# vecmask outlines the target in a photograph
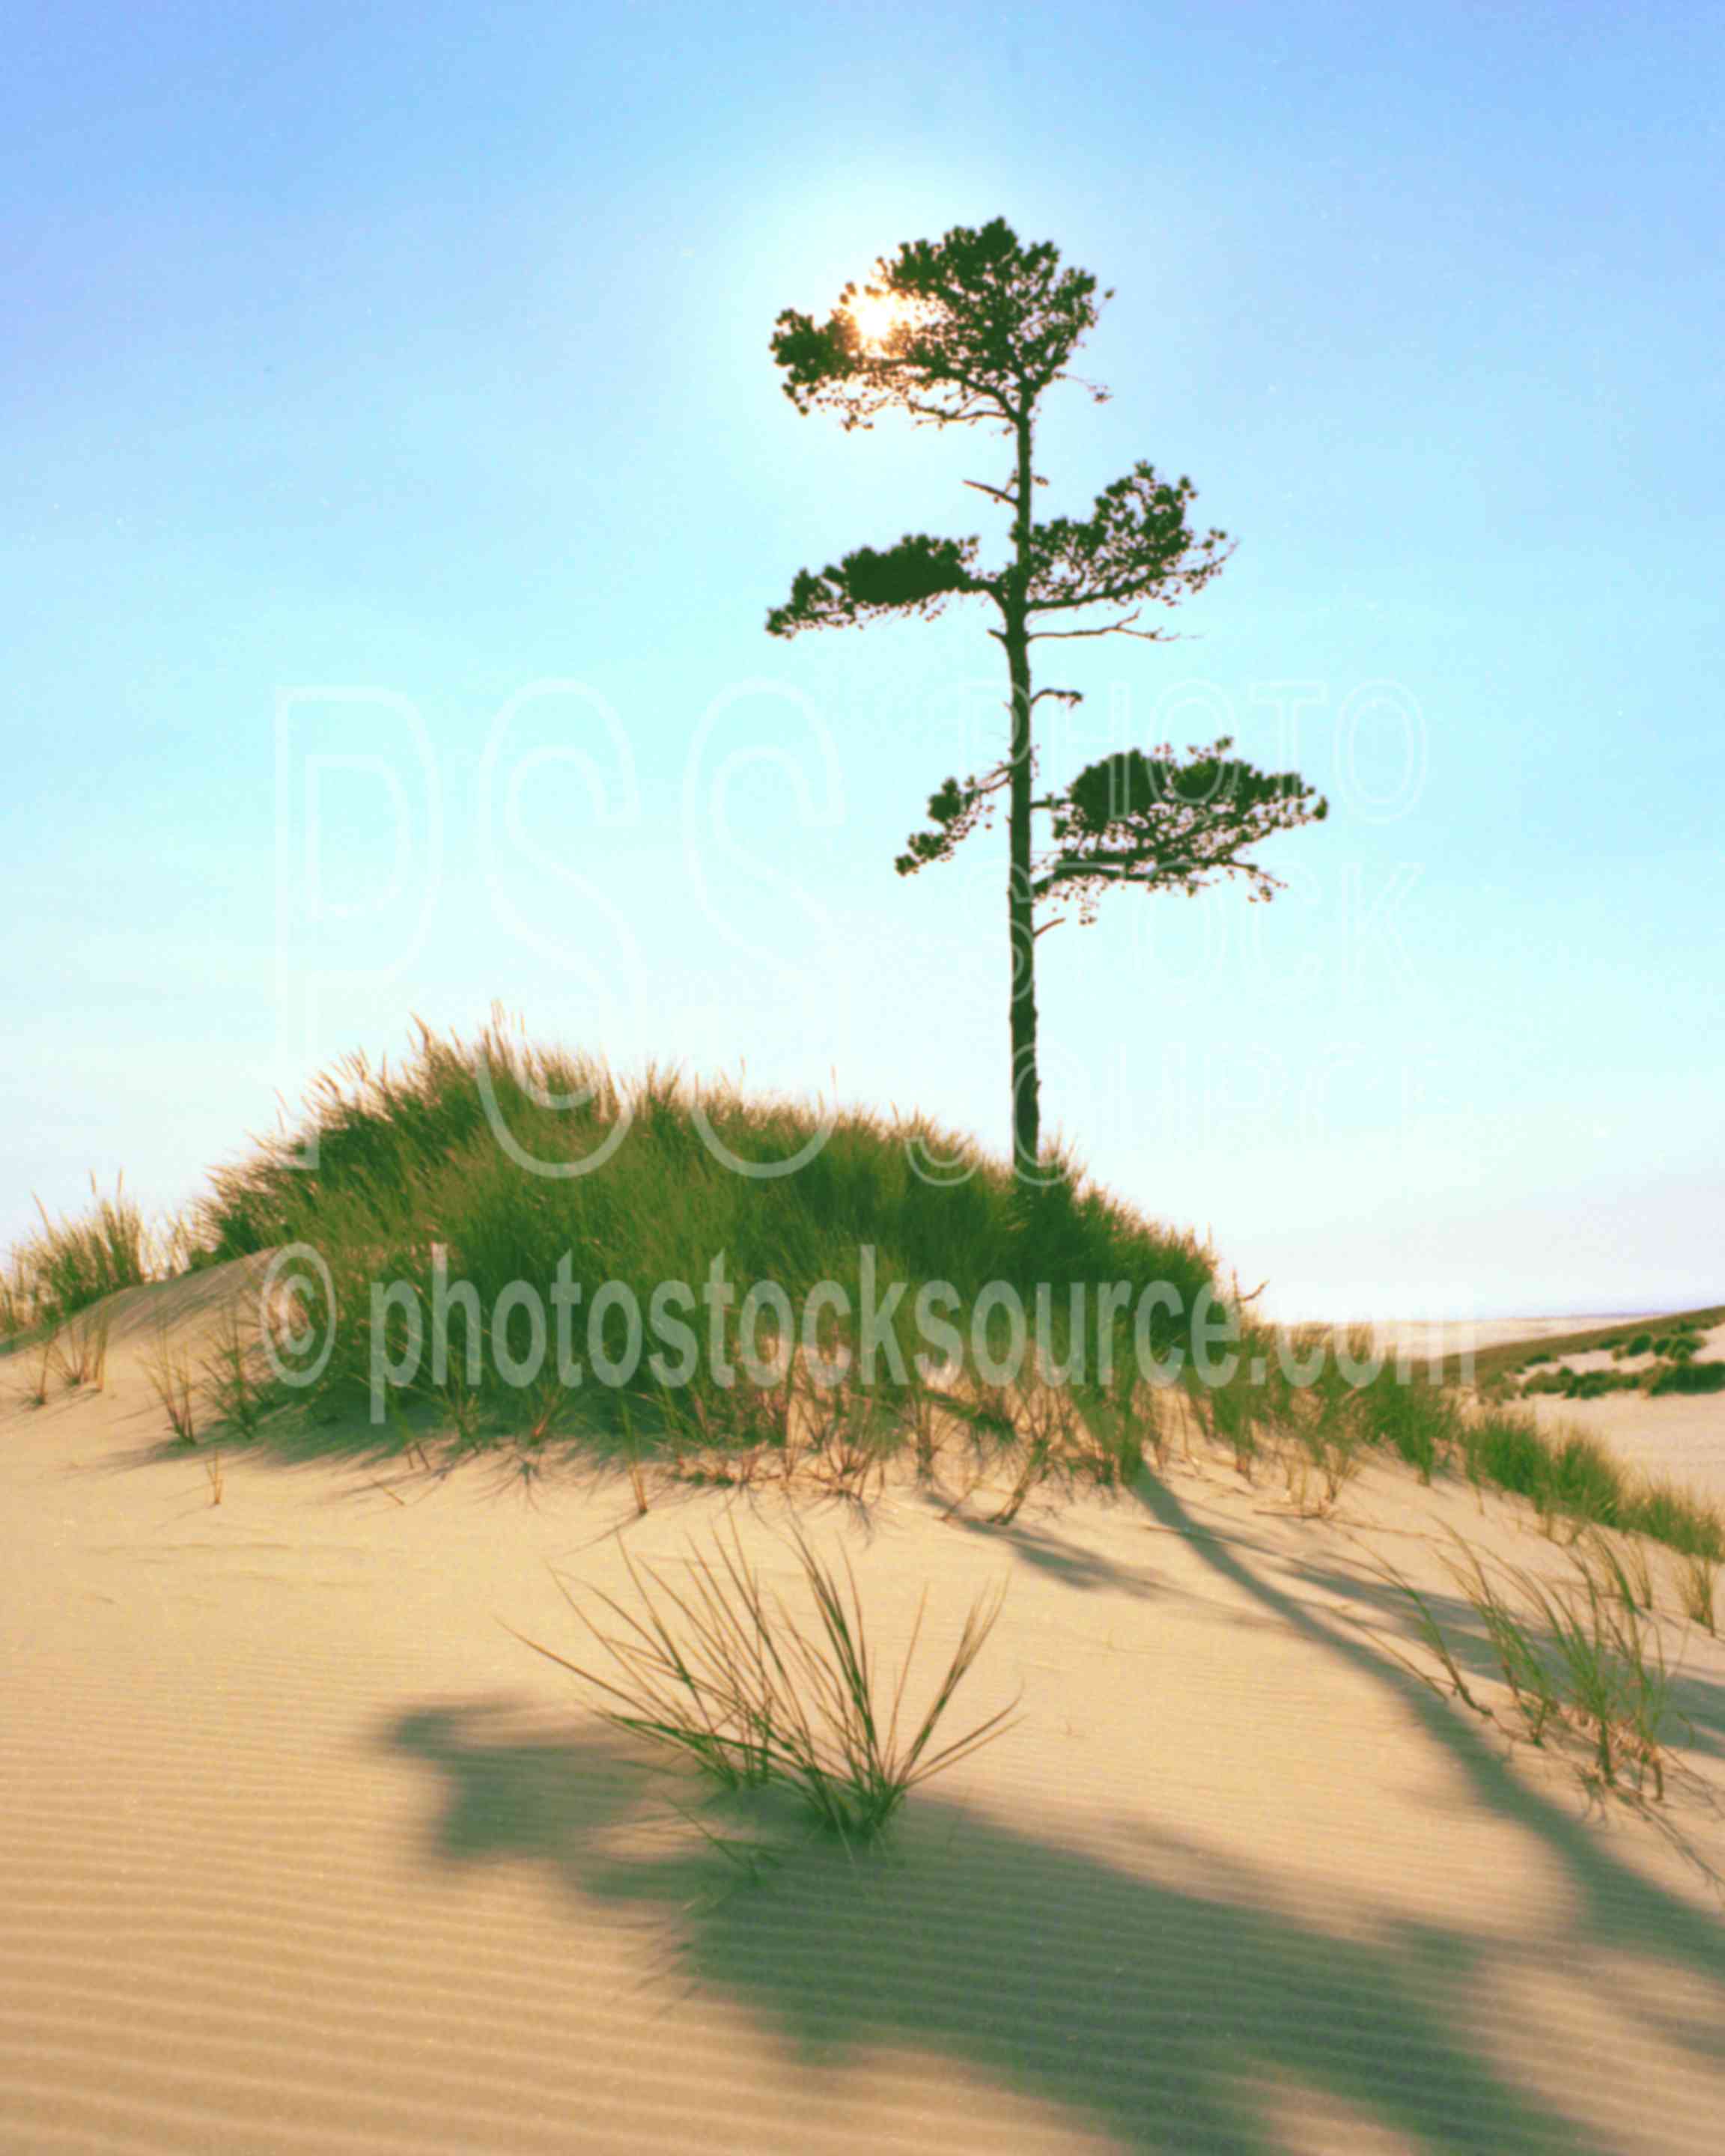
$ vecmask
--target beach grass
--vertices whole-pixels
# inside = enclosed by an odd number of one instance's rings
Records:
[[[336,1314],[331,1355],[311,1395],[332,1413],[367,1404],[374,1363],[403,1368],[444,1311],[446,1363],[415,1378],[420,1398],[441,1398],[472,1443],[552,1431],[496,1353],[499,1301],[527,1288],[547,1307],[572,1256],[585,1378],[570,1423],[616,1424],[619,1399],[629,1393],[636,1444],[658,1453],[786,1443],[786,1406],[773,1396],[811,1348],[841,1365],[871,1412],[927,1439],[925,1315],[952,1325],[950,1394],[981,1389],[983,1367],[1014,1352],[1012,1313],[978,1304],[997,1282],[1017,1289],[1050,1357],[1064,1363],[1081,1351],[1081,1391],[1119,1401],[1135,1373],[1133,1300],[1145,1286],[1168,1284],[1185,1312],[1214,1279],[1209,1253],[1194,1237],[1148,1220],[1092,1186],[1070,1162],[1048,1184],[1029,1188],[973,1142],[918,1120],[757,1096],[653,1070],[626,1086],[594,1060],[527,1046],[498,1024],[469,1045],[421,1034],[417,1050],[398,1071],[350,1060],[314,1087],[305,1124],[218,1173],[194,1222],[199,1243],[224,1258],[298,1242],[311,1245],[329,1269]],[[646,1361],[629,1386],[593,1381],[629,1357],[626,1302],[701,1326],[695,1368],[665,1383]],[[1101,1322],[1091,1301],[1074,1311],[1069,1291],[1127,1282],[1133,1295]],[[730,1301],[716,1333],[691,1309],[719,1265]],[[814,1288],[836,1288],[847,1316],[824,1308],[798,1332]],[[1176,1319],[1158,1310],[1151,1336],[1157,1353],[1178,1337]],[[518,1360],[531,1344],[526,1323],[503,1337]],[[855,1321],[865,1307],[880,1312],[871,1345]],[[372,1293],[381,1281],[394,1292],[379,1316]]]
[[[1550,1533],[1567,1530],[1572,1537],[1591,1527],[1609,1528],[1660,1541],[1681,1552],[1725,1559],[1725,1522],[1717,1507],[1671,1483],[1639,1475],[1613,1457],[1605,1445],[1588,1433],[1573,1430],[1547,1432],[1527,1409],[1488,1404],[1471,1413],[1458,1409],[1454,1443],[1466,1471],[1476,1483],[1527,1499]]]
[[[91,1391],[101,1391],[105,1383],[110,1341],[111,1313],[105,1305],[99,1303],[85,1307],[59,1327],[50,1336],[49,1352],[52,1364],[69,1389],[87,1386]]]
[[[33,1323],[33,1313],[23,1282],[13,1261],[0,1264],[0,1342],[8,1342],[29,1330]]]
[[[155,1255],[141,1209],[126,1193],[121,1176],[111,1197],[102,1195],[91,1175],[92,1209],[79,1219],[52,1219],[38,1200],[41,1229],[17,1245],[10,1255],[3,1311],[7,1332],[18,1332],[44,1323],[58,1326],[120,1289],[140,1285],[151,1276]]]
[[[260,1357],[255,1344],[248,1338],[237,1302],[229,1301],[222,1311],[213,1337],[201,1360],[201,1390],[213,1419],[233,1434],[248,1439],[255,1436],[264,1415],[280,1398],[260,1365]]]
[[[164,1327],[159,1327],[151,1348],[141,1358],[141,1368],[167,1419],[175,1440],[188,1445],[197,1443],[193,1372],[189,1351]]]
[[[1615,1594],[1626,1609],[1652,1612],[1656,1602],[1651,1561],[1645,1541],[1635,1536],[1613,1537],[1600,1528],[1592,1528],[1574,1545],[1577,1559],[1605,1592]]]
[[[599,1709],[614,1726],[682,1755],[726,1790],[775,1785],[793,1791],[815,1824],[848,1842],[867,1843],[885,1831],[912,1789],[1005,1732],[1011,1708],[999,1710],[953,1741],[931,1750],[937,1727],[983,1647],[1003,1603],[973,1604],[945,1671],[913,1732],[900,1737],[900,1716],[927,1601],[924,1597],[884,1720],[859,1589],[847,1558],[844,1584],[795,1528],[794,1548],[814,1604],[814,1625],[799,1625],[749,1565],[733,1527],[732,1544],[716,1536],[713,1557],[693,1553],[691,1585],[683,1592],[624,1554],[642,1614],[593,1589],[623,1629],[603,1631],[559,1582],[567,1599],[611,1658],[614,1674],[603,1676],[532,1640],[522,1642],[576,1676],[608,1702]]]
[[[27,1404],[39,1409],[45,1407],[51,1395],[52,1380],[59,1368],[55,1333],[50,1328],[37,1342],[33,1351],[24,1393]]]
[[[1565,1730],[1580,1737],[1592,1753],[1590,1778],[1604,1789],[1664,1797],[1676,1727],[1684,1720],[1672,1707],[1669,1675],[1657,1623],[1627,1593],[1630,1576],[1624,1571],[1609,1584],[1578,1554],[1568,1580],[1548,1583],[1531,1570],[1502,1563],[1492,1567],[1451,1530],[1456,1548],[1444,1559],[1513,1704],[1513,1732],[1538,1747]],[[1412,1665],[1440,1692],[1446,1687],[1477,1713],[1502,1720],[1467,1682],[1461,1652],[1427,1597],[1385,1561],[1374,1570],[1397,1590],[1412,1612],[1416,1635],[1438,1661],[1442,1678]]]
[[[1421,1483],[1430,1483],[1439,1466],[1453,1457],[1461,1445],[1463,1414],[1454,1394],[1434,1385],[1412,1369],[1404,1373],[1397,1363],[1389,1362],[1359,1389],[1362,1417],[1374,1444],[1387,1446],[1415,1471]]]
[[[1398,1457],[1427,1484],[1440,1475],[1463,1475],[1482,1496],[1486,1490],[1527,1500],[1549,1537],[1572,1542],[1589,1532],[1609,1531],[1631,1549],[1635,1537],[1665,1544],[1682,1558],[1717,1563],[1725,1560],[1725,1516],[1717,1507],[1676,1484],[1632,1471],[1590,1433],[1573,1428],[1546,1430],[1527,1408],[1470,1396],[1436,1381],[1432,1365],[1408,1365],[1375,1352],[1363,1330],[1321,1327],[1271,1328],[1235,1309],[1239,1351],[1208,1381],[1189,1365],[1182,1389],[1198,1430],[1250,1481],[1263,1456],[1279,1464],[1291,1505],[1307,1516],[1325,1516],[1373,1455]],[[1158,1439],[1153,1455],[1161,1466],[1165,1439]]]
[[[1678,1360],[1663,1369],[1654,1379],[1648,1390],[1653,1394],[1707,1394],[1725,1391],[1725,1362],[1698,1363]]]
[[[1717,1633],[1716,1583],[1719,1568],[1718,1561],[1703,1554],[1692,1553],[1679,1558],[1675,1572],[1679,1604],[1684,1614],[1711,1633]]]

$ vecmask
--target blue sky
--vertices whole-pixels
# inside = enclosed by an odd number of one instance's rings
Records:
[[[1040,943],[1045,1112],[1099,1177],[1150,1213],[1199,1227],[1281,1316],[1635,1310],[1724,1296],[1720,666],[1725,319],[1717,265],[1725,22],[1716,8],[1230,6],[612,6],[59,8],[13,24],[0,100],[0,248],[13,307],[0,362],[8,1034],[0,1244],[123,1171],[149,1207],[175,1207],[342,1053],[403,1051],[413,1015],[470,1034],[499,1001],[536,1036],[793,1091],[920,1108],[1005,1145],[1004,834],[911,880],[891,866],[933,786],[996,752],[1004,685],[983,609],[781,644],[762,630],[796,570],[912,529],[1004,540],[996,510],[961,480],[1002,476],[999,437],[798,418],[767,350],[781,307],[815,313],[901,242],[1001,215],[1117,290],[1075,364],[1113,398],[1050,392],[1040,435],[1043,513],[1077,512],[1139,456],[1198,484],[1198,515],[1240,541],[1225,572],[1172,620],[1186,641],[1042,646],[1086,701],[1070,722],[1045,703],[1044,772],[1056,781],[1110,746],[1226,732],[1324,788],[1332,814],[1266,855],[1290,886],[1274,903],[1127,896]]]

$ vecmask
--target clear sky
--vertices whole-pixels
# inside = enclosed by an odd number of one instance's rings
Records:
[[[1722,641],[1725,18],[1714,5],[72,5],[13,15],[0,91],[0,233],[9,321],[0,353],[5,1055],[0,1245],[121,1171],[150,1208],[176,1206],[344,1051],[402,1052],[413,1015],[471,1034],[499,1000],[536,1037],[845,1100],[916,1106],[1007,1144],[1004,832],[911,880],[892,867],[933,786],[999,752],[1004,678],[984,601],[921,622],[777,642],[762,628],[798,569],[916,529],[1004,543],[999,511],[961,481],[1004,476],[999,436],[798,418],[767,348],[780,308],[815,314],[901,242],[1001,216],[1117,290],[1076,364],[1113,399],[1056,388],[1044,404],[1041,514],[1079,513],[1138,456],[1191,478],[1238,553],[1172,623],[1189,640],[1041,646],[1087,701],[1070,722],[1045,702],[1045,774],[1056,782],[1108,747],[1228,732],[1330,794],[1331,820],[1276,842],[1281,898],[1128,896],[1040,942],[1045,1112],[1100,1178],[1149,1212],[1204,1229],[1279,1316],[1640,1310],[1725,1296],[1725,868]]]

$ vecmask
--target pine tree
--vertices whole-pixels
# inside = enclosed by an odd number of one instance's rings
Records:
[[[1027,246],[999,218],[978,230],[954,227],[942,240],[911,242],[878,263],[875,283],[846,286],[824,326],[792,309],[779,315],[771,346],[798,411],[832,410],[847,429],[870,427],[882,411],[905,411],[916,424],[998,427],[1012,442],[1014,466],[1004,485],[965,482],[1011,511],[1011,556],[992,572],[978,567],[978,539],[908,535],[883,551],[864,546],[819,572],[798,572],[788,603],[768,613],[767,629],[777,637],[908,613],[932,619],[954,597],[982,596],[993,603],[1009,671],[1010,726],[1006,756],[982,774],[947,779],[927,803],[932,828],[912,834],[896,865],[906,875],[945,860],[1004,796],[1008,812],[1013,1154],[1020,1175],[1034,1175],[1041,1154],[1034,963],[1036,939],[1071,908],[1088,921],[1101,891],[1115,885],[1193,891],[1218,876],[1245,875],[1254,898],[1268,898],[1280,882],[1247,856],[1263,837],[1324,817],[1327,805],[1295,773],[1266,773],[1230,755],[1230,737],[1178,759],[1169,747],[1115,754],[1088,767],[1063,791],[1038,797],[1033,717],[1044,697],[1077,703],[1077,690],[1032,685],[1031,645],[1042,640],[1118,634],[1161,641],[1167,630],[1138,626],[1146,605],[1169,607],[1204,588],[1233,551],[1224,531],[1197,536],[1187,521],[1195,490],[1187,478],[1167,483],[1143,460],[1101,492],[1087,519],[1034,520],[1034,432],[1040,398],[1067,373],[1067,361],[1098,316],[1095,277],[1060,264],[1051,243]],[[1068,618],[1103,606],[1116,618],[1091,626],[1069,625]],[[1047,817],[1047,844],[1037,846],[1034,819]],[[1097,403],[1109,393],[1083,382]]]

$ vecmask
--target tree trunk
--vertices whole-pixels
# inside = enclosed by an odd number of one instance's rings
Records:
[[[1030,422],[1027,411],[1018,421],[1016,564],[1005,613],[1005,641],[1011,681],[1009,913],[1012,966],[1010,1019],[1014,1168],[1019,1176],[1034,1176],[1040,1158],[1040,1084],[1037,1066],[1034,913],[1031,883],[1032,716],[1028,619],[1032,479]]]

